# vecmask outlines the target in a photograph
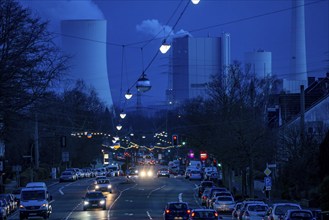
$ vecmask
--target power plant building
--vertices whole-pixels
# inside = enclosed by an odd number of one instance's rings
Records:
[[[109,82],[107,67],[107,49],[106,45],[107,31],[107,20],[61,20],[62,48],[65,53],[72,57],[70,60],[69,78],[75,81],[81,79],[88,85],[93,87],[102,101],[109,107],[113,107],[113,102]]]
[[[262,79],[268,77],[272,75],[272,56],[271,52],[267,52],[263,50],[256,50],[258,51],[250,52],[246,52],[245,55],[245,70],[257,77],[257,78]]]
[[[171,69],[169,76],[169,88],[167,92],[167,98],[169,103],[174,104],[181,103],[187,100],[199,97],[207,98],[207,85],[211,80],[211,75],[224,74],[226,68],[230,62],[230,41],[229,34],[225,33],[222,37],[211,37],[195,38],[187,36],[173,39],[170,59]]]

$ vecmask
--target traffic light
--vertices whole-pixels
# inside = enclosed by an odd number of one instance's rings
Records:
[[[173,146],[177,146],[178,144],[178,135],[172,135],[172,144]]]

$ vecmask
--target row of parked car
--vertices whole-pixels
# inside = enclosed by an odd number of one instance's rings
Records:
[[[11,193],[7,193],[5,194],[0,194],[0,219],[6,219],[9,215],[17,210],[18,206],[18,200],[15,196],[15,195]]]
[[[319,212],[316,212],[311,210],[303,209],[298,203],[285,202],[270,204],[270,205],[265,202],[261,200],[248,199],[240,202],[236,202],[233,196],[230,191],[223,187],[218,187],[211,181],[202,181],[198,188],[198,195],[200,199],[202,205],[208,208],[213,209],[218,213],[232,213],[232,219],[245,220],[253,219],[254,220],[285,220],[294,219],[313,220],[318,219]]]
[[[69,168],[62,172],[59,178],[59,182],[71,181],[75,181],[82,178],[93,178],[97,176],[116,176],[123,175],[123,172],[120,170],[118,165],[109,165],[107,166],[94,169],[92,168],[81,168],[83,169],[77,168]]]

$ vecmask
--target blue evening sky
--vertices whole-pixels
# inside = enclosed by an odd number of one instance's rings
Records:
[[[108,21],[108,68],[113,99],[117,103],[123,103],[123,96],[126,90],[131,87],[151,61],[162,41],[161,39],[150,41],[166,23],[168,29],[172,28],[189,0],[184,0],[170,21],[168,22],[181,0],[96,0],[92,1],[86,0],[20,0],[24,5],[32,8],[44,18],[51,21],[52,28],[57,33],[60,19],[98,19],[103,18]],[[198,5],[189,4],[172,33],[187,32],[195,37],[218,36],[223,32],[229,32],[231,37],[231,59],[243,61],[245,52],[261,49],[272,52],[272,73],[282,78],[289,73],[290,48],[291,38],[291,0],[201,0]],[[329,60],[329,0],[305,0],[306,47],[309,76],[323,76],[328,70],[329,63],[324,60]],[[164,104],[168,78],[167,55],[159,54],[146,73],[152,84],[152,89],[143,95],[142,100],[143,104]],[[125,52],[123,69],[122,66],[122,55],[123,47]],[[134,104],[137,100],[131,100]]]

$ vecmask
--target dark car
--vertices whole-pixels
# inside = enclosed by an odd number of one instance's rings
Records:
[[[191,211],[187,203],[185,202],[168,202],[166,206],[164,212],[163,217],[164,215],[164,220],[179,219],[183,219],[188,220],[190,215]]]
[[[169,169],[165,168],[162,168],[158,170],[157,175],[159,177],[168,177],[169,179],[170,175]]]
[[[88,209],[97,208],[101,208],[104,210],[106,210],[106,198],[108,198],[101,193],[103,192],[97,191],[93,192],[87,192],[85,196],[84,198],[83,196],[83,209],[84,211]]]
[[[199,186],[198,189],[198,196],[201,197],[205,188],[210,188],[216,185],[214,183],[213,181],[202,181]]]
[[[195,209],[191,211],[190,218],[188,219],[192,220],[194,219],[203,220],[216,220],[221,219],[218,214],[214,209]]]

